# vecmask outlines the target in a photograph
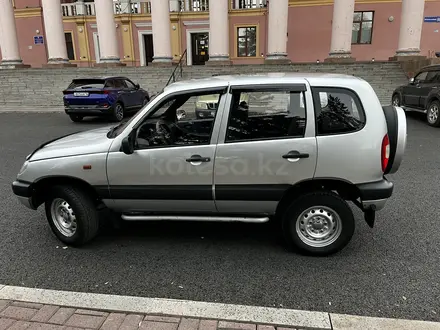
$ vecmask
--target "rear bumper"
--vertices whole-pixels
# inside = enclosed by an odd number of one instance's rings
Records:
[[[12,188],[13,192],[17,197],[20,202],[21,203],[27,207],[27,208],[35,210],[38,209],[34,206],[33,201],[33,191],[31,183],[20,181],[14,181],[12,184]]]
[[[94,107],[92,108],[82,107],[68,106],[70,107],[65,107],[65,113],[69,115],[73,114],[77,115],[81,115],[88,116],[86,115],[97,116],[104,116],[111,115],[113,107],[104,108]]]
[[[361,184],[356,185],[358,189],[363,209],[366,210],[371,210],[378,211],[384,208],[386,203],[387,199],[392,196],[394,186],[392,182],[388,181],[385,177],[381,180],[376,182]]]

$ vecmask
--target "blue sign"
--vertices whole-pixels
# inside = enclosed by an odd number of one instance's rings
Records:
[[[424,22],[433,23],[440,23],[440,16],[432,16],[430,17],[426,17],[424,18]]]
[[[43,36],[34,36],[34,43],[35,45],[40,44],[44,44],[44,41]]]

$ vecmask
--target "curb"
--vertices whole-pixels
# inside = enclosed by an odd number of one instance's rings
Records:
[[[386,329],[417,330],[440,330],[440,323],[436,322],[418,321],[399,319],[369,317],[287,309],[203,302],[184,300],[139,297],[52,290],[0,285],[0,299],[21,301],[96,310],[105,310],[115,312],[121,312],[168,315],[241,322],[266,324],[301,328],[325,330],[361,330]]]

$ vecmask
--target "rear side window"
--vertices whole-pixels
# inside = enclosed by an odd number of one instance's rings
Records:
[[[88,88],[103,88],[105,83],[105,80],[97,79],[77,79],[72,81],[68,88],[70,89],[79,88],[83,89]]]
[[[366,122],[364,110],[358,96],[350,90],[346,89],[338,88],[321,87],[312,89],[315,111],[315,115],[317,135],[322,135],[341,134],[354,132],[360,130],[364,127]]]

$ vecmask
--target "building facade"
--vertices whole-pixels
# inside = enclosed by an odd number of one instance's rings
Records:
[[[435,57],[435,53],[440,51],[440,0],[196,0],[148,0],[137,1],[125,0],[65,1],[55,0],[0,0],[0,46],[3,65],[16,65],[21,63],[35,67],[65,65],[75,65],[79,67],[89,67],[102,64],[140,66],[159,64],[164,65],[183,59],[187,65],[234,64],[261,64],[267,62],[365,61],[384,61],[396,55]]]

